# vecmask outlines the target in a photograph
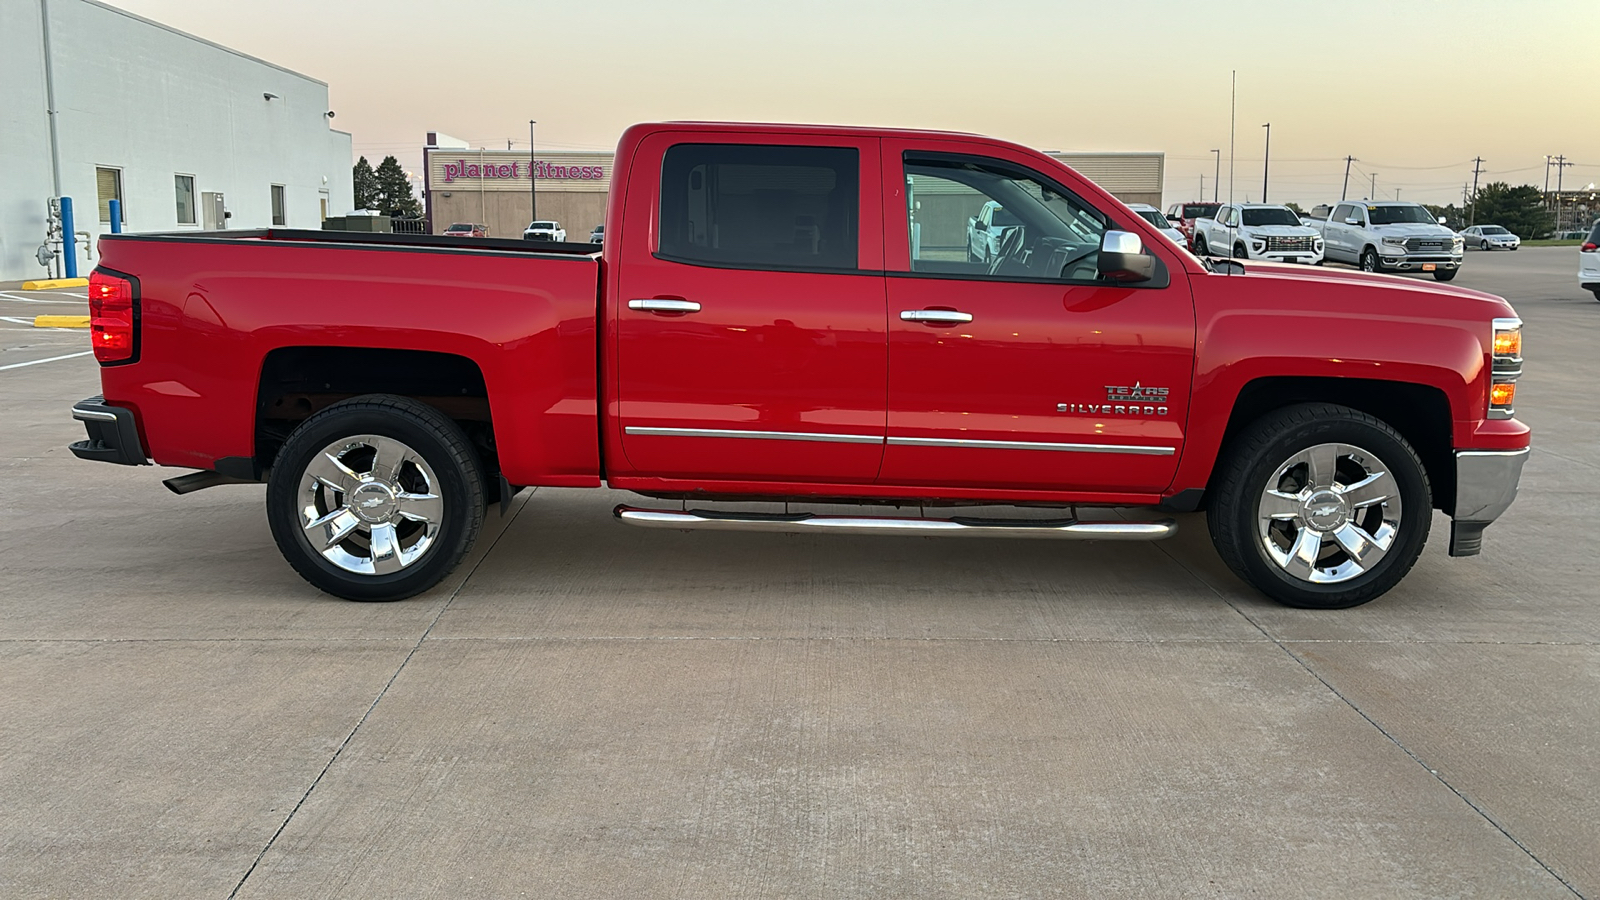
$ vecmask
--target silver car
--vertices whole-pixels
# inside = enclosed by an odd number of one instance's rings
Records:
[[[1501,249],[1517,250],[1520,245],[1520,237],[1497,225],[1475,225],[1462,230],[1461,235],[1466,246],[1480,250]]]

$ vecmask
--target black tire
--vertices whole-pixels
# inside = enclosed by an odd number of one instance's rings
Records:
[[[1362,253],[1359,259],[1360,268],[1364,271],[1377,273],[1382,271],[1382,264],[1374,248],[1368,246]]]
[[[1460,270],[1456,269],[1436,269],[1432,274],[1437,281],[1444,282],[1448,282],[1454,279]]]
[[[1302,404],[1274,411],[1250,424],[1229,442],[1209,490],[1208,525],[1213,543],[1224,562],[1242,579],[1284,606],[1318,609],[1348,608],[1368,602],[1387,592],[1409,572],[1426,544],[1432,513],[1431,492],[1426,471],[1416,452],[1395,429],[1374,417],[1346,407],[1329,404]],[[1311,447],[1332,443],[1366,451],[1391,476],[1400,505],[1397,527],[1385,554],[1367,570],[1338,583],[1320,584],[1292,575],[1269,555],[1258,513],[1270,480],[1286,462]],[[1383,517],[1392,504],[1387,501],[1350,514],[1350,521],[1373,510]],[[1336,562],[1344,551],[1335,544],[1321,547],[1324,557]]]
[[[401,396],[374,394],[347,399],[320,411],[301,423],[285,442],[272,467],[266,496],[269,527],[284,558],[310,584],[335,596],[358,601],[391,601],[404,599],[431,588],[456,568],[477,540],[485,515],[485,478],[478,456],[460,426],[431,406]],[[409,538],[416,542],[419,531],[428,535],[428,544],[398,570],[381,574],[362,574],[339,566],[313,547],[301,520],[308,467],[334,443],[359,435],[391,439],[412,455],[407,477],[416,477],[425,465],[433,479],[426,492],[438,498],[438,521],[421,526],[395,515],[400,530],[416,527]],[[372,473],[377,471],[374,448]]]
[[[1196,233],[1193,238],[1194,248],[1195,255],[1203,257],[1209,255],[1209,249],[1207,241],[1203,235]]]
[[[1592,289],[1592,293],[1593,293],[1597,301],[1600,301],[1600,288],[1595,288],[1597,289]]]
[[[1490,249],[1489,241],[1485,240],[1481,240],[1479,249],[1482,251],[1486,251]]]
[[[1233,258],[1238,259],[1248,259],[1248,251],[1243,243],[1237,243],[1233,249]]]

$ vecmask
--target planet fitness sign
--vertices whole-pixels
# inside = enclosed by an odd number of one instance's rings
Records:
[[[446,184],[461,178],[482,179],[524,179],[533,177],[535,173],[540,180],[602,180],[605,176],[604,167],[551,164],[545,161],[498,163],[489,162],[475,163],[463,159],[443,164],[443,179]]]

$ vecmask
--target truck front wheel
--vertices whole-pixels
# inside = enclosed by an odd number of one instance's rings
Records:
[[[1203,234],[1196,233],[1193,239],[1195,255],[1204,257],[1209,255],[1209,247],[1206,239]]]
[[[267,491],[268,522],[277,545],[294,570],[319,589],[350,600],[391,602],[428,590],[451,572],[470,550],[480,530],[485,512],[484,480],[477,455],[459,426],[434,408],[405,397],[368,394],[337,403],[308,418],[289,436],[273,465]]]
[[[1415,450],[1389,425],[1365,413],[1331,404],[1303,404],[1276,411],[1249,425],[1229,446],[1219,467],[1208,512],[1208,526],[1218,554],[1237,575],[1282,605],[1304,608],[1333,609],[1361,605],[1387,592],[1407,574],[1423,550],[1431,523],[1432,505],[1427,474]]]
[[[1376,273],[1382,270],[1381,264],[1375,249],[1368,247],[1363,252],[1360,258],[1360,267],[1363,271]]]

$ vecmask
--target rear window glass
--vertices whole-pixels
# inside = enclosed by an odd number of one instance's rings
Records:
[[[1135,211],[1139,216],[1158,228],[1170,228],[1171,226],[1168,220],[1158,212],[1143,210]]]
[[[1210,204],[1186,204],[1183,208],[1183,218],[1189,219],[1214,217],[1219,209],[1221,204],[1214,203]]]
[[[844,148],[743,145],[682,144],[670,148],[664,157],[662,178],[660,256],[671,259],[742,268],[773,269],[857,269],[858,260],[859,159],[856,149]]]
[[[1588,237],[1587,241],[1591,243],[1600,243],[1600,221],[1597,221],[1593,227]]]

